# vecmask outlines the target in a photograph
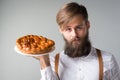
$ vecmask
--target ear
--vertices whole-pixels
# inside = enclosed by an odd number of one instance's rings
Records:
[[[91,22],[87,21],[87,29],[91,28],[90,27],[90,23]]]

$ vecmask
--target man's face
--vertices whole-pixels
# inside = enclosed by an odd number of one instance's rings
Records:
[[[72,46],[74,48],[78,47],[79,45],[79,47],[83,45],[85,38],[88,34],[89,24],[89,22],[86,22],[82,16],[75,16],[65,27],[65,29],[61,30],[60,28],[60,30],[66,42]]]

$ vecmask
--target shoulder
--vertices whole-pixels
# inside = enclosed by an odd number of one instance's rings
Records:
[[[93,51],[96,55],[97,53],[97,49],[100,50],[103,60],[110,60],[113,56],[113,54],[107,51],[105,51],[101,49],[93,47],[92,46],[93,50]]]
[[[105,60],[111,60],[113,56],[113,54],[107,51],[100,50],[103,58]]]
[[[104,67],[104,71],[105,75],[104,73],[105,77],[108,77],[106,76],[111,77],[111,80],[115,79],[118,80],[120,79],[120,71],[119,66],[114,56],[115,55],[107,51],[100,50],[102,55]],[[109,76],[108,75],[109,73]]]
[[[113,54],[107,51],[106,51],[99,49],[101,52],[102,57],[104,65],[109,66],[110,66],[110,65],[114,60],[115,62],[115,58]],[[97,55],[97,52],[96,53]]]
[[[100,50],[103,60],[105,60],[106,62],[106,60],[110,61],[110,60],[113,56],[113,54],[107,51],[102,50],[98,48],[92,47],[91,51],[93,52],[91,53],[97,56],[97,49]]]
[[[104,65],[107,69],[109,66],[110,69],[116,66],[118,66],[117,62],[113,54],[109,52],[101,50],[101,52],[103,60]]]

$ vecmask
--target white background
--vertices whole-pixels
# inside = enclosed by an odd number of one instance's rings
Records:
[[[62,51],[64,44],[64,42],[60,33],[59,34],[58,26],[56,22],[56,14],[60,7],[69,2],[72,1],[72,0],[0,0],[0,80],[39,80],[41,76],[40,71],[40,66],[38,61],[30,57],[27,57],[19,54],[14,51],[15,42],[17,38],[23,36],[23,35],[32,34],[42,35],[49,38],[54,40],[56,43],[56,49],[51,55],[56,53]],[[115,56],[118,63],[120,66],[120,41],[120,13],[120,0],[73,0],[84,5],[85,5],[88,11],[90,23],[91,23],[90,34],[90,39],[94,47],[110,52]]]

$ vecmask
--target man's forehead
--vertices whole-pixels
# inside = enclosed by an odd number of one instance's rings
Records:
[[[68,21],[64,24],[62,25],[61,30],[63,30],[67,28],[68,27],[76,26],[85,24],[86,21],[82,15],[77,15],[73,17]]]
[[[66,28],[67,26],[71,27],[69,26],[75,26],[85,24],[86,21],[82,18],[80,17],[74,17],[70,22],[66,24]]]

